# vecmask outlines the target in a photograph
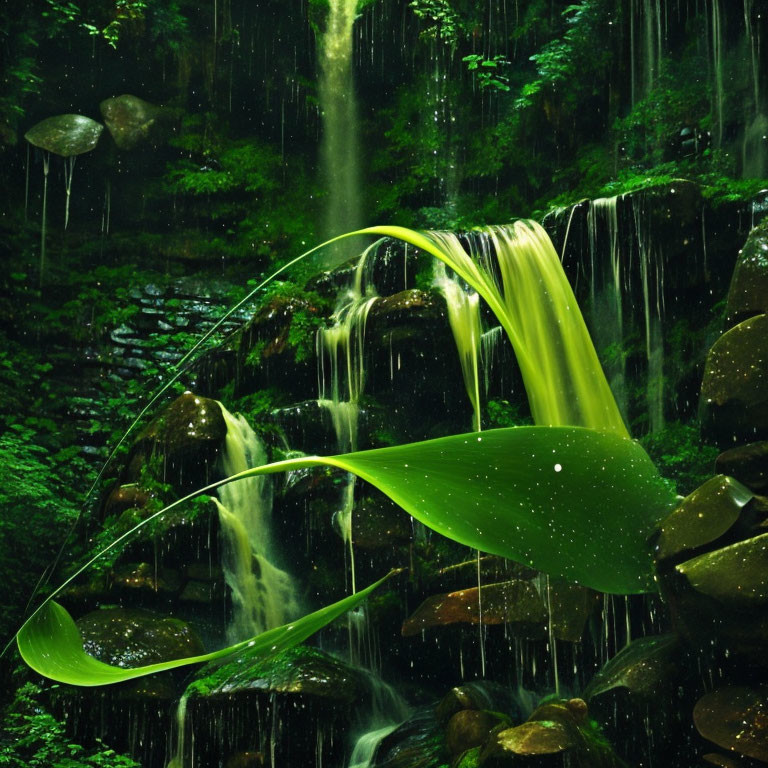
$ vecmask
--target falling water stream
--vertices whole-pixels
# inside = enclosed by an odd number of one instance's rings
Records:
[[[318,88],[323,125],[323,132],[320,152],[322,176],[327,190],[327,199],[325,211],[325,233],[329,237],[357,229],[362,221],[358,134],[358,111],[355,97],[353,73],[353,29],[356,16],[357,0],[330,0],[325,34],[323,35]],[[347,242],[343,247],[353,254],[355,245]]]
[[[218,491],[219,499],[214,499],[218,509],[222,550],[222,565],[225,581],[230,591],[233,616],[227,629],[227,643],[233,644],[290,621],[301,614],[295,581],[291,575],[276,565],[275,543],[271,528],[272,494],[270,477],[249,477],[223,486]],[[242,415],[233,415],[219,402],[227,430],[221,460],[223,475],[230,476],[267,463],[267,455],[263,443]],[[194,737],[187,733],[189,729],[186,720],[187,698],[183,695],[176,709],[176,749],[168,768],[184,768],[194,764]]]

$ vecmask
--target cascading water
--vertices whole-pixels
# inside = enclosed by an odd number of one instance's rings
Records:
[[[628,411],[625,360],[622,349],[624,340],[623,315],[622,255],[619,242],[618,209],[618,197],[602,198],[591,201],[587,217],[591,272],[590,291],[592,318],[592,332],[597,348],[608,352],[604,367],[614,396],[626,421]],[[601,265],[599,257],[603,231],[607,240],[609,259],[607,263]]]
[[[631,70],[631,96],[633,104],[648,96],[655,85],[661,70],[663,33],[661,0],[631,0],[630,12]]]
[[[277,567],[271,528],[272,491],[269,477],[252,477],[230,483],[218,489],[219,499],[214,499],[218,509],[223,550],[222,565],[225,581],[230,590],[233,613],[227,632],[228,643],[233,644],[290,621],[301,613],[295,582],[290,574]],[[219,402],[227,430],[221,461],[223,474],[230,476],[268,462],[264,445],[242,415],[234,416]],[[187,698],[183,695],[176,708],[176,748],[168,768],[184,768],[194,764],[194,734],[189,734],[186,720]]]
[[[713,112],[716,119],[717,130],[716,137],[716,146],[721,146],[723,137],[724,115],[724,98],[723,59],[724,41],[722,12],[720,0],[711,0],[711,43],[713,67]]]
[[[269,477],[253,477],[230,483],[220,488],[217,503],[222,536],[224,543],[223,568],[226,582],[232,592],[233,618],[228,630],[229,642],[234,643],[289,621],[299,613],[294,580],[289,574],[276,566],[271,530],[272,493]],[[228,428],[222,460],[223,473],[229,476],[268,462],[263,444],[242,415],[234,416],[222,404],[221,409]]]
[[[751,66],[752,104],[745,117],[745,124],[742,147],[742,176],[747,177],[764,177],[768,172],[768,116],[763,111],[762,89],[760,80],[761,68],[761,13],[759,7],[755,14],[754,0],[744,0],[743,10],[746,39],[750,54]]]
[[[322,42],[319,88],[320,107],[323,121],[323,134],[320,154],[322,174],[328,192],[325,222],[325,233],[329,237],[357,229],[362,221],[361,208],[358,132],[357,125],[358,120],[353,78],[353,29],[356,16],[357,0],[330,0],[326,29]],[[345,243],[343,247],[352,251],[354,244]]]
[[[459,355],[466,390],[473,408],[475,431],[481,431],[480,377],[479,372],[480,353],[482,333],[480,320],[479,297],[476,292],[465,290],[456,276],[448,277],[444,263],[438,261],[435,265],[434,285],[439,289],[445,300],[450,324]]]
[[[378,241],[364,251],[356,267],[352,286],[342,297],[333,316],[334,325],[320,331],[317,338],[319,373],[319,405],[331,415],[339,452],[356,451],[360,403],[365,381],[364,350],[365,325],[371,308],[378,298],[372,284],[364,285],[364,277],[369,256],[379,246]],[[354,558],[352,542],[352,510],[354,503],[355,476],[350,473],[344,492],[342,507],[336,515],[348,555],[352,592],[356,589]],[[327,376],[325,367],[326,359],[328,363]]]
[[[457,235],[449,232],[431,232],[426,235],[475,285],[482,286],[484,295],[499,318],[514,348],[535,421],[538,425],[580,425],[609,430],[624,436],[628,434],[599,362],[582,316],[557,254],[546,232],[533,221],[521,221],[509,226],[488,228],[470,237],[470,254],[465,251]],[[496,265],[490,260],[493,253]]]
[[[377,677],[370,674],[369,679],[372,692],[372,704],[369,722],[363,733],[356,739],[349,762],[349,768],[369,768],[373,765],[377,750],[382,740],[396,729],[410,715],[410,709],[404,699],[389,685]]]

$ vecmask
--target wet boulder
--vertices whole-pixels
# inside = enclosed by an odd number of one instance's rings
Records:
[[[768,441],[762,441],[732,448],[720,454],[717,458],[715,467],[717,472],[733,477],[754,491],[761,493],[768,491]]]
[[[753,498],[752,492],[742,484],[732,478],[721,475],[712,478],[686,497],[682,502],[660,525],[660,531],[656,546],[656,559],[661,563],[668,560],[673,560],[713,543],[726,534],[738,521],[743,509]]]
[[[237,353],[238,380],[236,395],[275,386],[290,399],[300,400],[317,389],[317,375],[315,353],[315,331],[324,324],[331,311],[331,306],[314,293],[292,292],[273,296],[257,311],[238,336]]]
[[[590,721],[587,706],[583,699],[576,699],[550,701],[538,707],[525,723],[512,728],[495,729],[480,753],[479,765],[485,768],[505,768],[509,766],[574,766],[581,768],[621,768],[624,764]]]
[[[83,639],[83,644],[87,653],[106,663],[129,668],[201,654],[204,650],[202,642],[190,625],[182,620],[135,609],[111,608],[94,611],[84,616],[76,622]]]
[[[753,229],[739,255],[733,275],[727,301],[726,318],[727,326],[731,327],[751,317],[768,312],[768,221],[764,221]]]
[[[216,470],[216,464],[227,433],[227,426],[220,407],[216,401],[186,391],[170,403],[144,428],[135,441],[122,478],[122,484],[137,482],[147,473],[157,481],[171,484],[179,493],[196,489],[213,480]]]
[[[509,718],[499,713],[475,709],[465,709],[457,712],[451,717],[446,726],[445,735],[446,746],[450,754],[456,757],[469,750],[483,745],[487,740],[492,730],[500,725],[510,725]]]
[[[112,576],[113,587],[129,597],[150,596],[173,597],[179,593],[183,584],[181,576],[176,570],[144,562],[142,563],[123,563],[118,565],[113,569]]]
[[[209,664],[199,671],[186,689],[188,729],[194,738],[195,752],[200,765],[219,764],[244,753],[263,753],[266,744],[277,765],[311,765],[319,754],[324,764],[339,764],[352,724],[353,711],[365,704],[370,694],[366,678],[347,664],[315,648],[298,646],[266,658],[246,649],[218,663]],[[227,728],[218,728],[222,718],[228,723]]]
[[[107,127],[117,147],[122,150],[130,150],[143,143],[152,141],[153,137],[158,135],[158,125],[163,113],[163,109],[135,96],[127,94],[109,98],[100,102],[100,111]]]
[[[754,442],[768,438],[768,315],[761,314],[738,324],[718,339],[708,355],[701,391],[700,406],[703,434],[722,448],[728,448],[737,444]]]
[[[694,709],[693,715],[696,728],[703,737],[721,747],[740,755],[768,763],[768,689],[736,686],[726,686],[711,692],[700,698]]]
[[[461,623],[493,625],[510,624],[513,632],[532,638],[545,638],[548,619],[546,588],[540,589],[534,581],[515,579],[508,581],[428,597],[403,624],[401,632],[404,637],[418,635],[425,629]],[[557,639],[575,642],[580,639],[587,620],[596,607],[596,594],[584,588],[562,583],[553,583],[550,588],[553,631]]]
[[[70,157],[90,151],[95,147],[103,130],[104,126],[88,117],[76,114],[65,114],[48,118],[36,124],[25,134],[25,138],[33,145],[47,151],[66,157]]]
[[[364,550],[383,550],[398,546],[411,541],[411,528],[409,518],[398,505],[382,494],[375,497],[366,497],[356,504],[353,510],[353,542],[355,547]]]

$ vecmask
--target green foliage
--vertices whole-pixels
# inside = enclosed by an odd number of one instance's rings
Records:
[[[640,441],[664,477],[674,482],[680,495],[686,496],[712,476],[714,469],[714,462],[719,452],[716,447],[704,444],[701,439],[700,430],[697,424],[686,424],[678,422],[673,422],[666,425],[661,431],[644,436]]]
[[[3,511],[0,521],[0,580],[9,595],[17,596],[16,601],[4,600],[0,608],[0,636],[7,636],[19,621],[22,608],[20,596],[31,596],[32,589],[40,575],[48,568],[71,525],[77,519],[78,509],[73,499],[76,494],[75,487],[91,473],[84,462],[76,456],[77,449],[51,452],[35,442],[35,432],[27,426],[12,424],[0,437],[0,464],[3,468],[3,482],[0,486],[0,507]]]
[[[0,727],[0,765],[10,768],[141,768],[140,764],[127,756],[119,754],[97,740],[97,744],[89,749],[73,742],[67,736],[65,726],[50,713],[42,702],[44,690],[33,683],[26,683],[17,690],[13,702],[5,709]]]
[[[531,423],[530,416],[524,413],[520,405],[503,399],[491,399],[486,403],[485,410],[485,417],[488,428],[502,428],[525,425]]]
[[[294,255],[302,251],[313,230],[313,210],[306,202],[317,196],[300,158],[285,159],[273,145],[254,136],[235,137],[227,123],[216,114],[210,112],[185,116],[180,131],[169,143],[177,150],[177,156],[167,163],[164,175],[150,192],[161,208],[167,206],[169,199],[182,208],[193,227],[190,235],[200,256],[237,259],[258,257],[270,272],[282,251]]]
[[[472,54],[463,57],[462,61],[466,62],[468,70],[474,73],[481,88],[493,88],[503,91],[510,91],[509,78],[503,75],[500,70],[511,63],[500,54],[490,58],[477,54]]]

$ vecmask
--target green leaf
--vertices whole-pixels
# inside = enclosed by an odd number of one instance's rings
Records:
[[[390,574],[365,589],[288,624],[267,631],[253,638],[211,653],[133,668],[124,668],[104,663],[85,653],[82,638],[70,614],[55,601],[47,601],[21,629],[17,636],[17,644],[22,657],[29,666],[41,675],[63,683],[82,686],[94,686],[112,684],[196,663],[212,661],[247,648],[253,653],[261,652],[267,656],[289,648],[305,640],[339,616],[357,606],[392,574]]]

